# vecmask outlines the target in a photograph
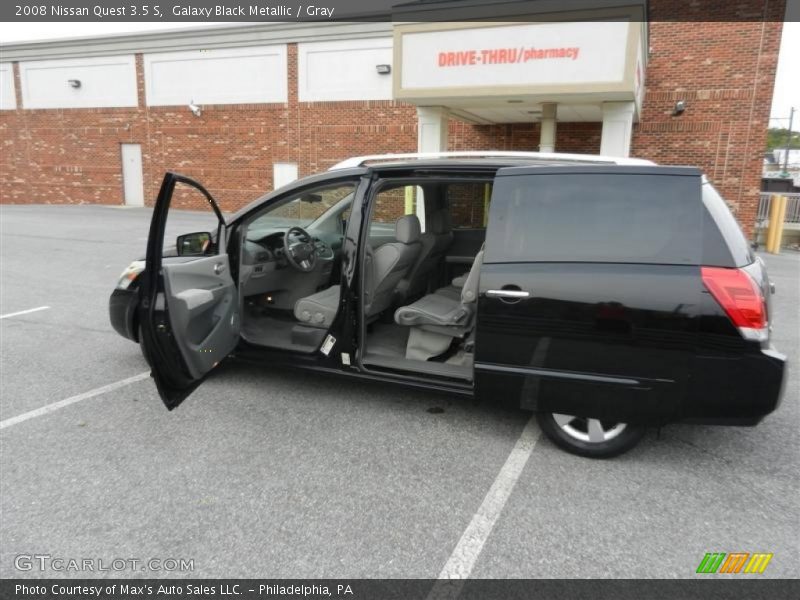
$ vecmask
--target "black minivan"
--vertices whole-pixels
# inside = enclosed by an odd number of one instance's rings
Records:
[[[777,407],[781,396],[786,359],[770,346],[770,283],[763,263],[754,254],[722,198],[696,168],[656,166],[646,161],[575,155],[520,153],[448,153],[436,156],[398,155],[358,158],[270,193],[227,219],[201,184],[173,172],[166,175],[154,209],[145,259],[125,270],[110,303],[112,325],[123,335],[140,342],[161,397],[169,409],[175,408],[226,358],[292,366],[455,393],[536,412],[543,431],[560,447],[583,456],[609,457],[626,451],[639,441],[646,427],[681,421],[752,426]],[[176,248],[164,251],[169,217],[183,213],[169,208],[198,207],[198,198],[209,210],[209,227],[177,236]]]

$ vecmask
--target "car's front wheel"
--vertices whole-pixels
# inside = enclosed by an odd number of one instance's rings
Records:
[[[608,458],[622,454],[635,446],[646,432],[644,427],[629,424],[555,413],[538,413],[537,419],[542,430],[553,442],[561,448],[571,453],[590,458]]]

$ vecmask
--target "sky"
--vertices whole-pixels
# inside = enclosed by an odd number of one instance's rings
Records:
[[[790,108],[794,107],[800,112],[800,1],[793,4],[792,9],[796,14],[791,14],[787,10],[787,17],[795,20],[784,24],[771,112],[772,121],[770,126],[777,127],[787,127]],[[800,130],[800,114],[795,113],[793,130]]]
[[[784,25],[771,112],[771,127],[787,127],[790,109],[793,105],[800,112],[800,31],[800,1],[789,2],[787,13],[787,21]],[[66,27],[64,23],[0,23],[0,43],[10,43],[70,37],[99,36],[125,32],[204,27],[224,25],[226,23],[138,23],[134,22],[116,23],[83,23],[75,22]],[[800,113],[796,112],[793,130],[800,130]]]

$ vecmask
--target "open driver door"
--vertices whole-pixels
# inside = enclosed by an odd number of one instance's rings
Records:
[[[236,346],[240,335],[240,323],[238,290],[232,277],[227,249],[226,226],[222,213],[213,198],[203,186],[187,177],[168,172],[163,181],[153,213],[147,246],[146,263],[139,291],[139,316],[141,342],[160,396],[169,411],[177,407]],[[164,246],[168,217],[177,188],[177,201],[196,210],[200,201],[209,210],[208,230],[179,236],[175,251],[165,253]],[[181,221],[199,219],[196,213],[182,214],[173,210],[172,214]]]

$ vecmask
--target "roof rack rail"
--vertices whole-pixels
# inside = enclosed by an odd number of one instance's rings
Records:
[[[512,151],[445,151],[443,152],[406,153],[375,154],[349,158],[334,165],[328,170],[332,170],[359,167],[373,162],[449,158],[505,158],[532,159],[561,161],[590,162],[625,165],[655,165],[652,161],[642,159],[584,154],[552,153]]]

